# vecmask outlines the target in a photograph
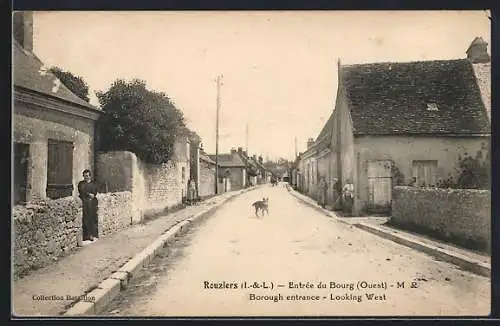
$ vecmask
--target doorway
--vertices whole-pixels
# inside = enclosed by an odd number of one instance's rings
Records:
[[[388,160],[382,160],[378,161],[368,161],[368,187],[369,191],[368,202],[368,210],[372,213],[389,213],[391,208],[392,190],[392,175],[391,170],[392,162]]]
[[[14,145],[14,190],[14,205],[22,204],[26,203],[27,199],[28,182],[29,150],[29,144],[15,142]]]

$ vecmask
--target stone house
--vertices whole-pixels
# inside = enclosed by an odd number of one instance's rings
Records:
[[[306,152],[300,156],[299,168],[303,181],[303,191],[311,196],[318,192],[318,178],[326,178],[328,185],[328,203],[332,204],[335,199],[335,179],[339,180],[340,187],[350,180],[355,186],[354,211],[356,215],[368,212],[390,212],[392,196],[392,186],[399,184],[407,184],[415,177],[417,185],[435,185],[441,180],[456,176],[459,156],[466,153],[475,154],[483,144],[489,144],[491,132],[486,97],[481,89],[489,89],[484,76],[478,77],[475,72],[479,70],[487,74],[485,67],[476,67],[477,62],[473,54],[482,56],[480,63],[485,66],[484,43],[476,40],[469,49],[467,59],[395,63],[378,63],[338,66],[338,87],[335,109],[322,131],[329,136],[324,139],[320,135],[316,141],[310,141]]]
[[[253,160],[255,163],[258,170],[259,176],[258,182],[259,184],[271,182],[267,180],[269,179],[268,178],[269,173],[267,170],[264,165],[263,158],[262,156],[257,157],[256,155],[253,155]]]
[[[300,154],[295,163],[296,167],[297,181],[297,188],[303,193],[316,200],[320,199],[320,190],[326,191],[324,189],[320,189],[321,179],[325,181],[327,186],[326,193],[327,203],[332,204],[336,201],[338,194],[335,190],[335,180],[337,180],[337,172],[336,167],[333,163],[337,154],[333,149],[332,138],[334,127],[333,115],[331,115],[316,139],[309,138],[307,142],[307,150]]]
[[[198,193],[201,198],[204,198],[215,194],[215,190],[216,184],[215,175],[216,163],[202,151],[200,154],[199,162],[200,170],[199,188]],[[219,192],[225,192],[230,191],[231,187],[230,183],[228,178],[222,176],[222,181],[219,187]]]
[[[245,163],[241,158],[236,149],[232,149],[229,154],[218,154],[219,174],[220,178],[225,177],[229,178],[230,186],[231,190],[237,190],[245,188],[247,185],[247,167]],[[216,160],[216,155],[208,155],[209,158],[215,162]]]
[[[245,164],[246,166],[247,184],[253,186],[253,185],[257,185],[262,176],[261,177],[261,172],[258,166],[257,158],[256,155],[251,156],[250,157],[246,151],[244,151],[240,146],[237,151],[237,153]]]
[[[193,142],[195,148],[199,143],[199,136],[195,133],[186,127],[184,127],[179,133],[174,143],[174,149],[173,154],[171,159],[175,163],[178,168],[179,174],[179,178],[181,186],[181,193],[183,198],[187,196],[188,190],[189,180],[192,178],[191,173],[194,168],[193,167],[199,165],[199,158],[197,162],[195,156],[193,162],[191,147]]]
[[[89,168],[92,172],[94,166],[95,126],[101,111],[74,94],[54,75],[50,73],[33,51],[33,18],[31,12],[15,12],[13,22],[13,120],[14,184],[14,204],[48,198],[54,199],[77,195],[78,191],[76,185],[81,179],[83,170]]]

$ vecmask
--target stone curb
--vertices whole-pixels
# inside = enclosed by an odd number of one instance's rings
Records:
[[[361,222],[353,223],[338,217],[334,213],[322,208],[309,200],[309,198],[293,190],[290,193],[304,203],[326,215],[332,217],[337,221],[342,223],[352,225],[362,230],[366,231],[397,243],[428,254],[439,259],[456,265],[467,271],[483,276],[490,277],[491,273],[491,265],[466,256],[459,253],[437,247],[406,236],[399,232],[391,232],[375,225]]]
[[[87,301],[79,301],[61,316],[72,316],[95,315],[103,311],[122,290],[126,289],[131,278],[138,276],[143,267],[147,266],[155,257],[162,248],[174,241],[175,237],[186,231],[190,224],[201,217],[210,213],[231,199],[244,193],[258,189],[260,186],[239,190],[223,199],[220,202],[208,207],[200,212],[196,213],[191,217],[179,222],[171,227],[148,246],[136,255],[117,271],[112,274],[98,285],[97,287],[86,295]]]

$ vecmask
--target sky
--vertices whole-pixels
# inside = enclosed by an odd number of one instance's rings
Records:
[[[227,152],[232,148],[248,146],[249,153],[273,159],[280,157],[292,159],[296,152],[304,151],[308,137],[316,138],[334,108],[337,88],[337,63],[350,64],[377,62],[395,62],[465,58],[467,48],[477,35],[490,44],[490,23],[487,11],[282,11],[238,12],[234,11],[174,12],[170,11],[140,12],[34,12],[34,53],[48,66],[57,66],[83,78],[90,87],[91,104],[98,105],[94,92],[107,90],[113,81],[119,78],[127,80],[138,78],[145,80],[149,89],[165,92],[184,113],[188,126],[202,137],[204,149],[211,154],[215,152],[216,99],[217,95],[216,77],[222,74],[219,152]],[[248,138],[245,130],[248,123]]]

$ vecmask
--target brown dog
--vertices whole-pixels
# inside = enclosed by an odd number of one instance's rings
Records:
[[[254,203],[251,205],[255,207],[255,214],[258,218],[258,213],[259,209],[262,213],[262,215],[263,217],[266,212],[269,216],[268,207],[269,198],[263,198],[263,200],[254,202]]]

